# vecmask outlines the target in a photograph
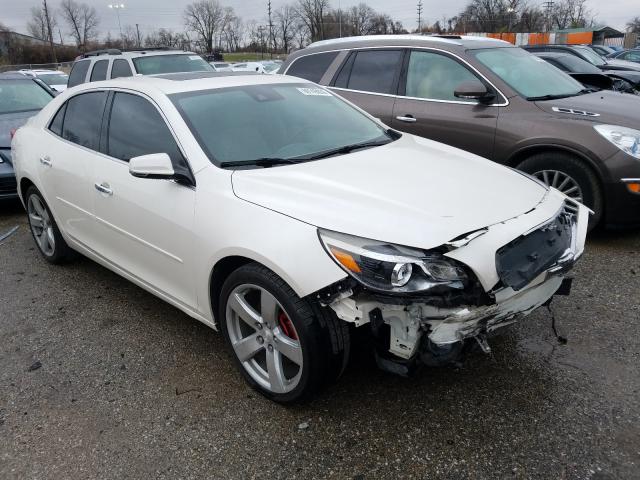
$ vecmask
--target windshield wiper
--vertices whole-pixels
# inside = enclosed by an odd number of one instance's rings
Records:
[[[598,90],[590,88],[586,88],[577,92],[569,94],[544,95],[541,96],[527,97],[526,100],[531,101],[537,101],[552,100],[572,97],[594,92]]]
[[[263,157],[261,158],[253,159],[249,160],[229,161],[221,162],[220,165],[221,168],[233,167],[248,166],[271,167],[277,165],[292,164],[299,163],[298,160],[275,157]]]
[[[325,158],[332,156],[343,154],[347,154],[355,150],[364,148],[368,148],[385,145],[394,140],[388,140],[380,141],[363,142],[344,146],[329,150],[303,158],[306,160],[315,160]]]

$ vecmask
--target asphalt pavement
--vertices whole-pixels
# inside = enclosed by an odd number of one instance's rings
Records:
[[[404,478],[491,479],[640,479],[640,232],[598,232],[590,237],[586,254],[576,268],[572,296],[556,298],[552,305],[560,333],[569,340],[562,346],[552,334],[549,312],[540,309],[492,343],[492,355],[474,354],[459,368],[424,369],[408,380],[378,371],[363,344],[357,344],[350,366],[340,382],[309,404],[287,408],[270,402],[248,388],[233,365],[220,335],[87,258],[62,267],[48,265],[37,252],[19,203],[0,203],[0,237],[16,225],[18,230],[0,243],[0,479],[19,479],[330,478],[343,479]]]

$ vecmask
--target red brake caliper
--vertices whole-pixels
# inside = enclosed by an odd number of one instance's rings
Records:
[[[288,337],[294,340],[298,340],[296,332],[291,321],[288,317],[284,312],[280,312],[278,318],[278,322],[284,334]]]

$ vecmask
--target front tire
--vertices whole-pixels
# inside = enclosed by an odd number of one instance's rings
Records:
[[[582,203],[594,211],[594,215],[589,218],[589,231],[597,226],[602,218],[604,203],[602,191],[597,177],[590,167],[574,155],[562,152],[547,152],[533,155],[519,164],[517,168],[536,177],[547,185],[556,188],[570,197]]]
[[[47,204],[42,195],[35,186],[31,186],[27,190],[25,198],[28,216],[28,220],[31,232],[38,249],[42,255],[49,263],[56,264],[61,264],[66,262],[74,257],[74,252],[67,244],[62,236],[53,216]]]
[[[350,343],[348,325],[338,319],[333,312],[300,297],[279,277],[274,272],[256,263],[250,263],[235,270],[226,280],[221,290],[218,316],[221,329],[234,358],[235,364],[251,387],[268,398],[280,403],[292,403],[306,400],[339,377],[347,363]]]

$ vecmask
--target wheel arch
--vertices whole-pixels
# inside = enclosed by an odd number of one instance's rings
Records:
[[[26,207],[26,200],[24,196],[26,192],[31,186],[35,186],[35,183],[32,181],[27,177],[22,177],[18,186],[18,192],[22,202],[25,207]]]

